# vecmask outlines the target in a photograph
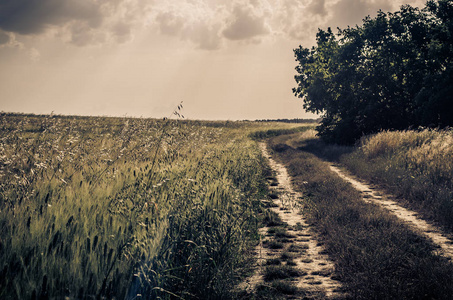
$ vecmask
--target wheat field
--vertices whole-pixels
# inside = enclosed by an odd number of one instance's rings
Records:
[[[122,298],[193,297],[207,293],[214,296],[227,293],[238,280],[246,258],[243,254],[257,236],[257,218],[261,211],[259,199],[267,190],[264,181],[266,167],[256,143],[249,137],[253,132],[274,129],[291,128],[295,125],[242,122],[218,122],[122,118],[45,116],[2,114],[0,118],[0,299],[64,298]]]

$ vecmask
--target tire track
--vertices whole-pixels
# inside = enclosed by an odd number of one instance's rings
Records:
[[[434,244],[439,245],[439,250],[437,254],[441,255],[449,259],[453,259],[453,240],[447,234],[437,227],[418,217],[417,213],[401,206],[395,201],[393,196],[389,195],[377,190],[375,187],[368,183],[365,183],[356,179],[344,171],[333,165],[330,165],[331,170],[338,174],[343,179],[352,184],[354,188],[361,192],[363,196],[363,200],[368,203],[374,203],[388,210],[415,230],[420,232],[432,240]]]
[[[279,196],[272,201],[270,209],[276,213],[286,225],[288,236],[288,241],[282,249],[272,249],[268,245],[272,240],[271,227],[260,228],[260,233],[264,238],[257,247],[258,265],[254,274],[243,283],[242,288],[250,292],[260,284],[265,284],[265,271],[270,261],[280,259],[285,256],[292,255],[291,259],[284,262],[298,270],[299,275],[290,279],[291,283],[299,289],[298,295],[303,295],[303,299],[336,299],[345,297],[340,281],[336,280],[334,264],[329,258],[318,236],[300,212],[302,208],[300,201],[302,194],[293,190],[290,177],[285,167],[272,159],[268,152],[265,144],[261,142],[260,147],[264,156],[269,160],[269,165],[276,172],[277,184],[270,184],[271,193]],[[292,295],[287,298],[301,298],[296,295]]]

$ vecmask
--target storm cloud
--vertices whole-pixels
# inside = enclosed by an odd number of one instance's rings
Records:
[[[182,0],[174,1],[152,0],[0,0],[0,45],[7,45],[13,38],[20,42],[20,36],[31,36],[38,37],[50,33],[54,37],[78,46],[97,45],[114,42],[123,43],[130,41],[138,30],[145,30],[157,32],[162,35],[169,36],[192,43],[196,48],[207,50],[217,50],[230,43],[249,41],[256,43],[270,36],[277,36],[292,40],[304,40],[315,35],[317,28],[354,26],[369,14],[374,15],[379,8],[385,11],[397,9],[400,4],[411,2],[415,4],[423,0],[396,1],[384,0],[237,0],[233,1],[211,0]]]
[[[293,49],[299,45],[309,48],[314,45],[318,28],[353,26],[368,14],[375,14],[378,9],[395,10],[403,3],[423,4],[424,0],[174,0],[0,0],[0,105],[4,111],[43,113],[54,112],[73,115],[125,115],[159,117],[168,115],[176,104],[184,100],[186,117],[207,119],[302,118],[307,115],[303,113],[302,103],[291,93],[295,83]]]
[[[138,0],[57,0],[0,0],[0,30],[16,35],[37,36],[44,34],[51,30],[64,40],[79,46],[94,44],[101,44],[106,41],[113,40],[120,42],[128,41],[131,34],[131,26],[136,20],[137,12],[146,11],[146,6]]]
[[[0,28],[4,30],[21,34],[34,34],[41,33],[50,26],[60,26],[71,21],[81,21],[85,22],[91,27],[97,27],[101,25],[103,17],[100,10],[100,6],[93,1],[78,1],[74,0],[70,1],[52,0],[0,0]]]
[[[215,50],[220,48],[222,42],[219,33],[221,27],[221,23],[213,17],[214,15],[210,13],[210,9],[205,6],[198,10],[182,9],[179,7],[169,7],[157,13],[154,19],[161,34],[177,37],[183,40],[188,40],[198,46],[198,48],[206,50]]]
[[[228,39],[233,40],[245,40],[253,38],[257,36],[262,35],[268,34],[270,30],[267,24],[264,16],[260,16],[254,11],[253,6],[244,6],[242,7],[238,5],[233,9],[231,17],[232,21],[229,23],[227,28],[223,31],[223,35]]]
[[[312,0],[309,6],[308,7],[308,11],[316,15],[319,15],[324,16],[327,14],[327,10],[325,6],[326,5],[325,0]]]
[[[9,43],[10,39],[10,37],[7,33],[0,30],[0,46],[4,45]]]
[[[380,10],[386,12],[390,11],[394,9],[398,9],[398,7],[394,7],[393,3],[389,0],[376,0],[372,1],[368,0],[340,0],[332,6],[331,10],[336,13],[332,15],[332,19],[329,21],[329,25],[335,28],[337,27],[344,28],[348,26],[352,27],[356,25],[361,23],[364,18],[369,15],[376,15],[377,11]]]

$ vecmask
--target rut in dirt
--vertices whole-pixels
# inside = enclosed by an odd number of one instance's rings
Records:
[[[330,169],[340,176],[344,180],[352,184],[353,187],[362,193],[363,199],[366,202],[376,204],[388,210],[408,225],[414,230],[428,237],[435,244],[439,246],[437,253],[449,259],[453,259],[453,239],[439,228],[420,218],[416,212],[403,207],[393,200],[395,197],[378,190],[377,187],[357,179],[353,176],[333,165],[330,165]]]
[[[264,239],[257,248],[258,264],[254,274],[244,282],[243,288],[249,291],[260,285],[270,285],[271,283],[266,272],[268,267],[276,261],[281,261],[281,266],[290,266],[297,271],[292,278],[286,278],[289,282],[299,290],[296,294],[286,296],[287,299],[299,299],[301,294],[306,299],[338,299],[346,297],[341,284],[336,278],[334,265],[326,253],[322,243],[317,235],[301,213],[303,207],[301,203],[302,194],[293,190],[290,177],[285,167],[274,160],[269,154],[265,144],[261,142],[260,147],[264,156],[268,159],[270,166],[276,174],[276,181],[270,185],[271,194],[275,195],[270,209],[276,213],[285,224],[286,229],[284,247],[271,247],[276,244],[274,238],[275,229],[271,226],[262,228],[260,232]]]

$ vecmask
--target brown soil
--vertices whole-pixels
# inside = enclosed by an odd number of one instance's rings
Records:
[[[363,201],[370,203],[374,203],[388,210],[402,220],[416,231],[420,232],[432,240],[434,244],[439,245],[438,254],[451,259],[453,258],[453,241],[439,228],[420,218],[417,213],[403,207],[393,200],[394,196],[386,194],[378,189],[377,187],[365,182],[360,181],[350,174],[331,164],[330,168],[342,178],[350,183],[363,194]]]
[[[258,261],[254,275],[250,277],[242,284],[241,288],[251,292],[258,284],[264,284],[264,274],[265,267],[270,259],[281,259],[283,255],[292,255],[290,260],[282,261],[283,265],[290,261],[292,266],[298,270],[300,275],[291,279],[291,282],[304,294],[306,299],[324,299],[341,298],[344,296],[340,282],[335,279],[334,264],[325,253],[325,250],[318,236],[307,222],[305,217],[301,215],[302,205],[300,201],[304,195],[293,190],[290,178],[285,167],[274,160],[269,154],[265,144],[261,142],[260,146],[264,156],[269,159],[269,164],[276,174],[278,185],[274,184],[270,186],[271,194],[278,195],[277,199],[272,200],[273,205],[270,209],[279,215],[283,222],[287,224],[287,233],[292,236],[284,245],[283,249],[272,249],[263,245],[273,239],[272,234],[268,234],[269,227],[261,228],[260,232],[262,236],[262,240],[256,250]]]

